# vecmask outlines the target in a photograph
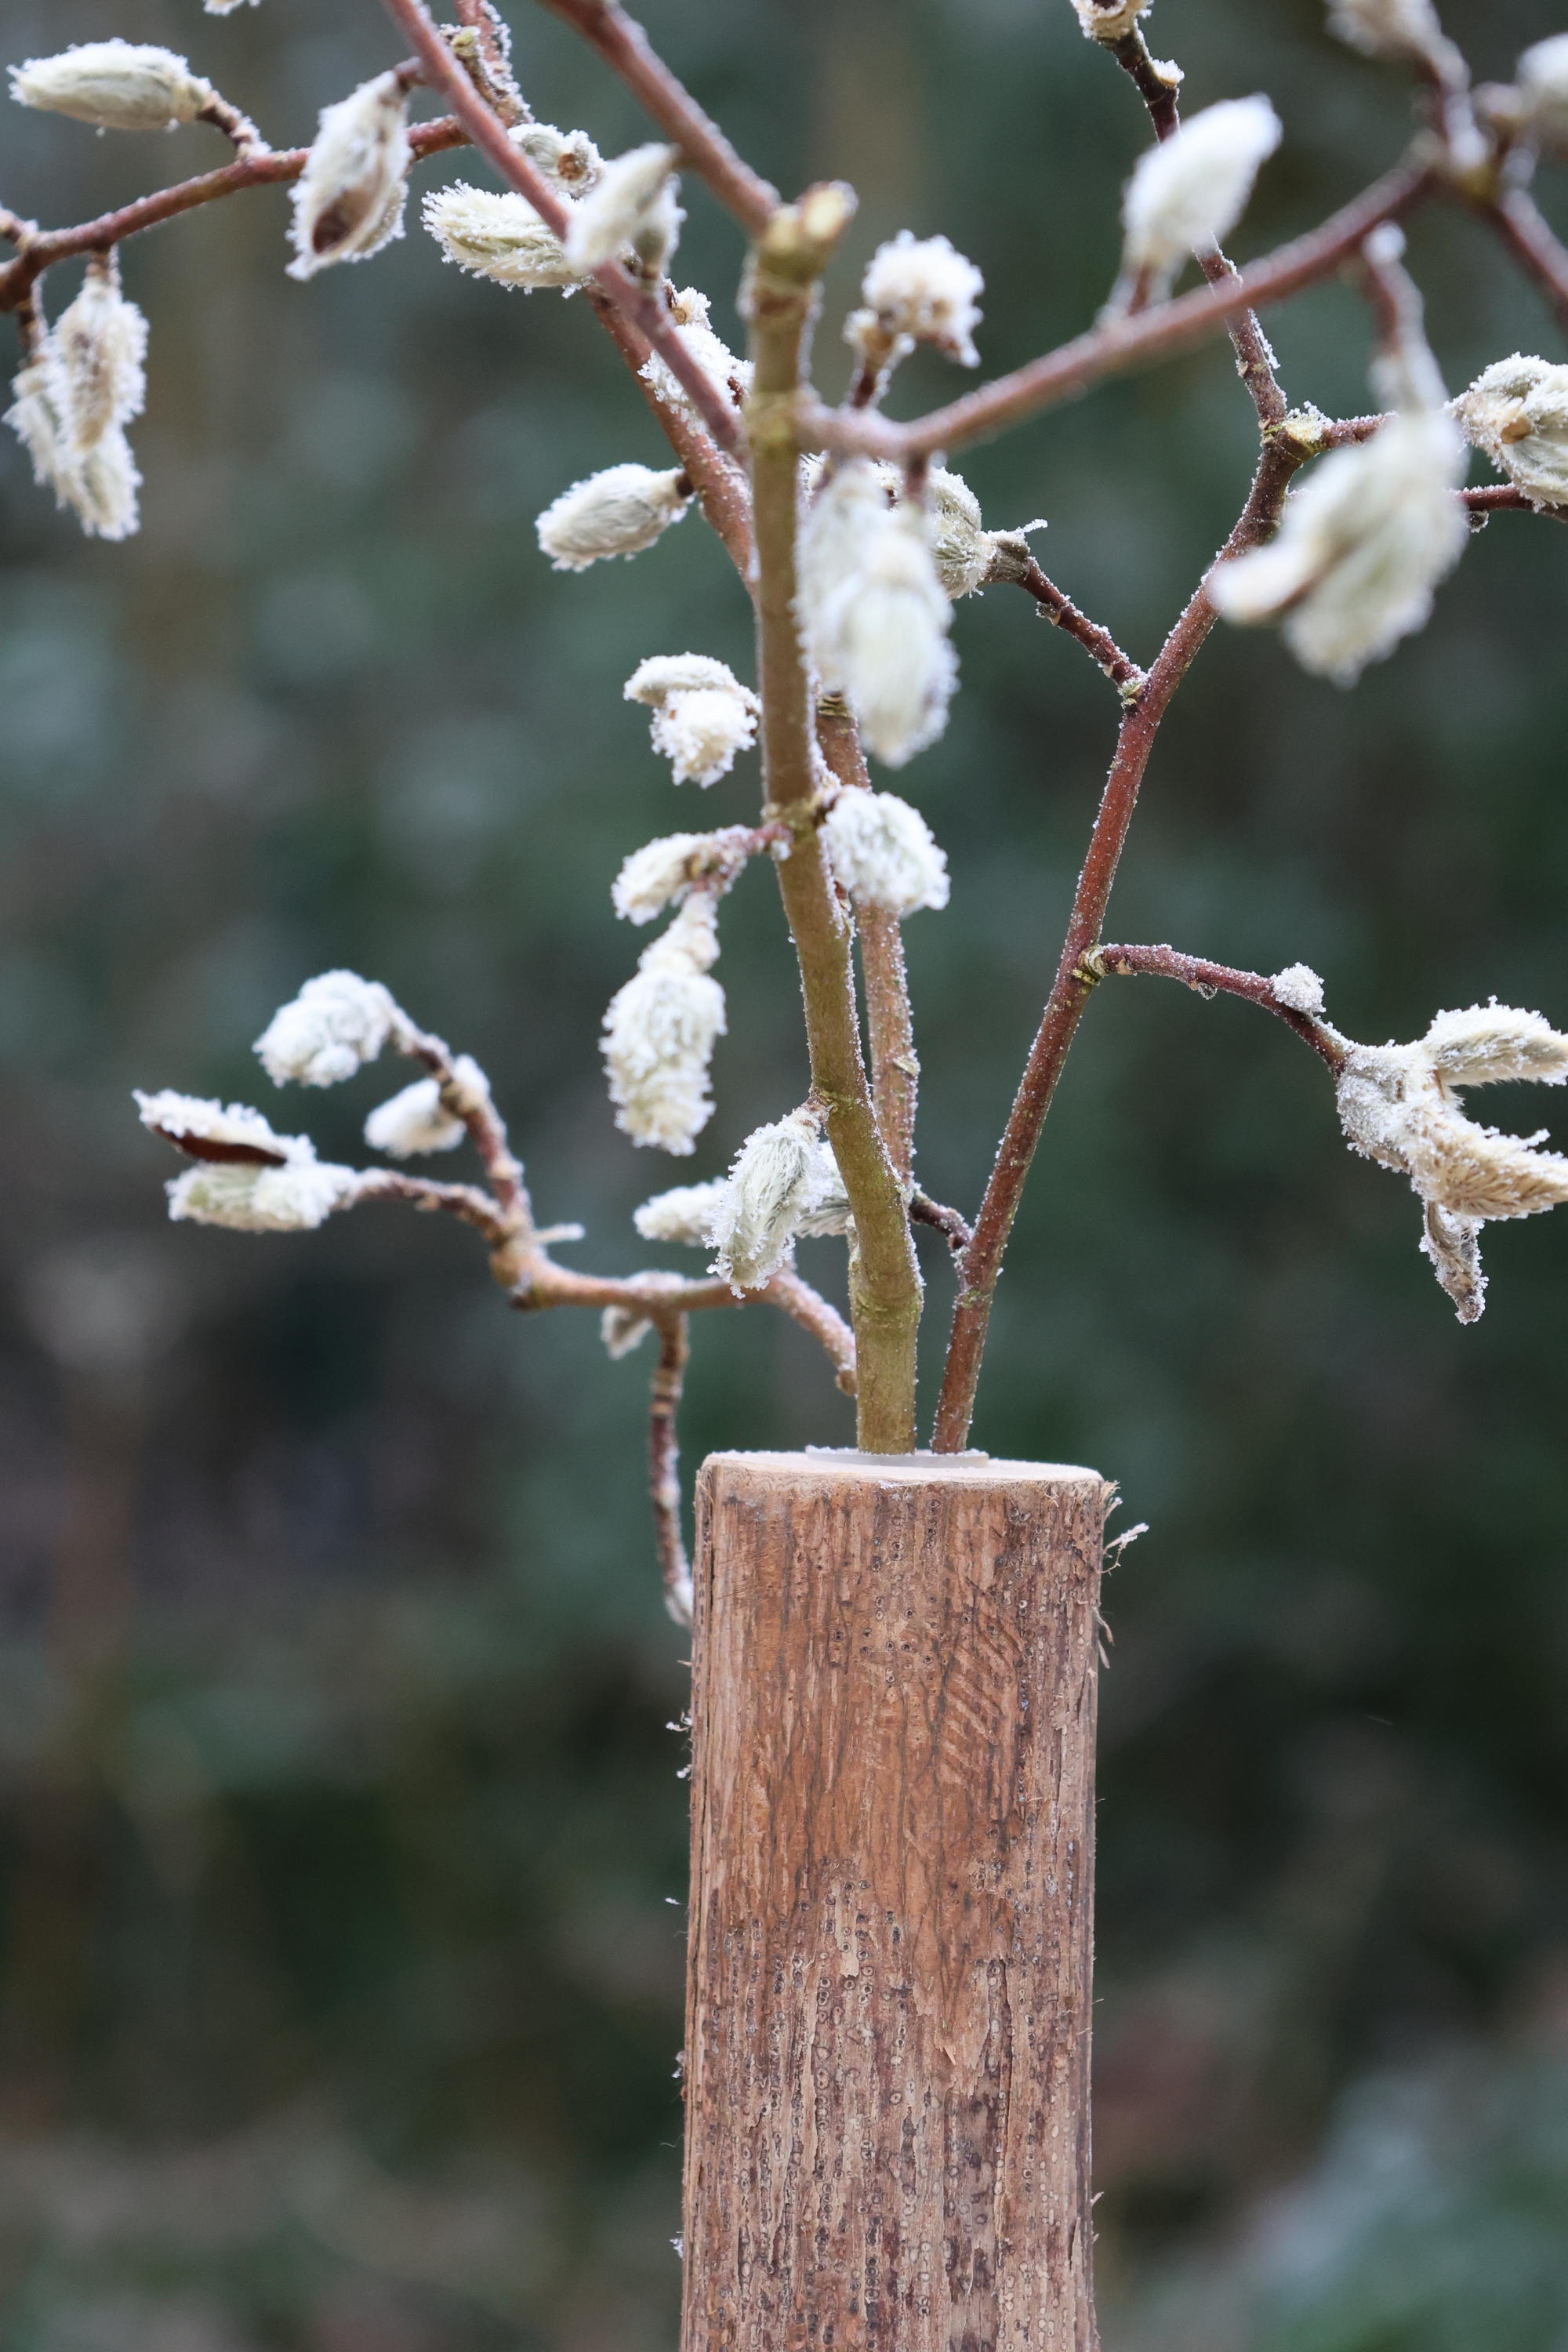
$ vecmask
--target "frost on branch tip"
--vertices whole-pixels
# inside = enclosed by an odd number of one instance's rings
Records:
[[[1536,1149],[1545,1133],[1519,1139],[1477,1124],[1465,1116],[1458,1088],[1519,1078],[1557,1087],[1568,1082],[1568,1038],[1553,1031],[1541,1015],[1494,1003],[1437,1014],[1422,1040],[1376,1048],[1350,1044],[1337,1097],[1342,1125],[1353,1150],[1408,1177],[1426,1213],[1422,1246],[1463,1323],[1476,1320],[1483,1310],[1485,1286],[1478,1240],[1485,1222],[1531,1215],[1568,1201],[1568,1159]]]
[[[288,274],[305,280],[325,266],[369,257],[401,235],[411,153],[407,132],[407,97],[395,72],[388,71],[360,86],[342,100],[321,110],[318,132],[294,191],[291,235],[296,255]]]
[[[694,494],[689,478],[679,467],[658,472],[639,464],[628,463],[611,467],[572,486],[536,519],[538,542],[556,571],[581,572],[595,562],[617,556],[629,558],[651,546],[667,529],[684,516]]]
[[[654,840],[626,857],[611,890],[616,915],[637,925],[646,924],[670,907],[681,904],[700,880],[721,895],[732,885],[755,845],[755,837],[748,828],[738,826],[704,834],[681,833]]]
[[[1298,962],[1273,975],[1269,983],[1276,1002],[1289,1010],[1312,1017],[1321,1016],[1324,1009],[1324,984],[1320,975],[1305,963]]]
[[[783,1120],[758,1128],[744,1141],[715,1203],[707,1235],[716,1251],[712,1270],[737,1290],[762,1288],[780,1268],[805,1218],[820,1206],[829,1188],[832,1156],[820,1139],[818,1115],[805,1108]]]
[[[406,1030],[405,1019],[384,986],[341,969],[314,977],[304,984],[296,997],[278,1011],[254,1047],[269,1076],[279,1086],[291,1082],[321,1087],[345,1081]]]
[[[26,448],[38,486],[54,489],[58,505],[74,509],[88,534],[116,541],[131,535],[138,526],[136,490],[141,480],[123,429],[144,404],[147,327],[142,314],[121,291],[116,257],[92,257],[82,288],[53,328],[41,334],[33,357],[14,380],[14,403],[5,418]]]
[[[1123,204],[1125,242],[1122,275],[1111,308],[1130,301],[1135,289],[1159,299],[1167,291],[1186,256],[1221,242],[1245,212],[1260,164],[1279,145],[1283,130],[1268,99],[1258,95],[1214,104],[1184,121],[1172,136],[1144,152],[1126,186]]]
[[[752,363],[734,355],[710,324],[710,299],[698,289],[687,288],[674,296],[668,311],[669,322],[679,329],[687,350],[721,396],[739,410],[752,383]],[[658,352],[653,352],[638,373],[662,403],[696,424],[703,421],[690,395]]]
[[[460,182],[426,193],[422,207],[423,224],[440,247],[445,259],[469,274],[483,277],[510,289],[574,291],[584,279],[568,263],[563,245],[526,199],[516,192],[492,193]]]
[[[1531,47],[1520,57],[1516,69],[1519,87],[1525,103],[1527,134],[1537,143],[1558,149],[1568,146],[1568,34],[1559,34]]]
[[[171,1218],[258,1233],[310,1230],[357,1197],[362,1179],[353,1170],[318,1162],[310,1139],[277,1135],[262,1114],[247,1107],[191,1097],[165,1089],[154,1094],[134,1093],[142,1124],[195,1160],[195,1165],[166,1186]]]
[[[689,1155],[713,1109],[708,1074],[714,1044],[726,1032],[723,988],[709,973],[719,953],[715,909],[706,893],[689,898],[667,930],[643,951],[636,974],[616,993],[605,1015],[603,1050],[617,1125],[636,1144],[658,1147],[676,1156]]]
[[[647,705],[653,711],[650,732],[654,750],[672,761],[673,780],[678,783],[694,782],[705,789],[731,771],[737,752],[753,744],[760,710],[758,699],[721,661],[707,656],[688,655],[650,656],[643,661],[624,687],[624,698]]]
[[[950,884],[945,857],[919,812],[896,795],[851,788],[841,792],[823,824],[823,836],[835,877],[858,908],[878,908],[901,919],[921,908],[942,909],[949,903]]]
[[[195,121],[216,95],[211,84],[193,72],[186,59],[165,48],[113,39],[79,45],[49,58],[32,59],[10,68],[13,100],[25,106],[61,113],[100,129],[157,132]]]
[[[597,180],[574,207],[566,242],[567,256],[574,268],[584,274],[618,257],[629,246],[648,275],[656,277],[664,269],[678,243],[681,213],[675,201],[674,170],[679,159],[679,148],[651,142],[602,164]]]
[[[933,562],[921,511],[904,503],[891,508],[875,468],[860,459],[838,466],[810,509],[801,538],[798,612],[823,688],[843,693],[854,710],[866,747],[889,765],[900,765],[942,733],[958,664],[948,640],[950,604]]]
[[[1467,436],[1535,508],[1568,504],[1568,366],[1516,353],[1489,366],[1450,406]]]
[[[928,341],[966,367],[979,364],[973,331],[982,317],[976,301],[984,286],[982,273],[942,236],[919,240],[907,229],[878,248],[866,270],[861,289],[862,308],[850,314],[843,332],[864,369],[880,378],[919,341]]]

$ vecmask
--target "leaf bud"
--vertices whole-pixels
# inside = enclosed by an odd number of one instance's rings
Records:
[[[445,258],[468,273],[483,277],[506,288],[526,290],[563,289],[569,294],[583,283],[582,275],[568,265],[562,243],[524,197],[516,193],[480,190],[460,182],[426,193],[422,208],[423,225],[440,246]]]
[[[1535,507],[1568,505],[1568,366],[1518,353],[1489,365],[1467,391],[1449,404],[1465,434]]]
[[[186,59],[166,48],[113,39],[79,45],[57,55],[11,68],[12,99],[25,106],[58,112],[99,128],[130,131],[159,131],[195,121],[216,95],[211,84],[193,72]]]
[[[654,750],[672,761],[675,782],[693,781],[705,789],[731,770],[737,753],[753,743],[761,708],[757,698],[723,663],[710,657],[689,655],[650,657],[645,660],[625,684],[624,698],[648,705],[653,711],[650,733]]]
[[[605,1013],[602,1046],[618,1128],[639,1145],[658,1146],[679,1157],[688,1155],[714,1109],[707,1081],[713,1045],[726,1028],[724,991],[709,971],[719,952],[715,911],[709,895],[689,898],[667,930],[643,951],[636,974],[616,993]]]
[[[312,1087],[326,1087],[350,1079],[362,1066],[376,1059],[386,1043],[406,1030],[406,1021],[384,986],[340,969],[308,980],[295,998],[278,1011],[254,1047],[269,1076],[279,1086],[291,1081]]]
[[[763,1287],[783,1263],[803,1217],[820,1203],[827,1185],[818,1114],[807,1106],[781,1121],[758,1128],[743,1142],[717,1202],[708,1235],[715,1248],[713,1269],[737,1291]]]
[[[1268,98],[1259,96],[1220,101],[1186,119],[1171,136],[1143,152],[1124,192],[1125,249],[1119,294],[1123,303],[1139,285],[1154,296],[1163,295],[1187,255],[1220,242],[1238,221],[1250,197],[1258,167],[1279,144],[1282,127]]]
[[[568,259],[584,275],[632,247],[650,274],[658,275],[674,249],[682,215],[675,203],[672,175],[679,158],[679,147],[650,142],[603,164],[598,178],[574,208],[566,245]]]
[[[896,795],[852,787],[841,792],[824,823],[822,834],[835,877],[857,906],[879,908],[901,919],[921,908],[941,909],[948,905],[950,887],[945,857],[918,811]]]
[[[651,546],[670,525],[683,517],[693,496],[689,479],[679,467],[658,472],[639,464],[628,463],[610,467],[572,486],[536,519],[538,542],[556,571],[580,572],[597,561],[618,556],[629,558]]]
[[[291,236],[296,254],[288,274],[302,281],[329,265],[368,257],[402,235],[411,151],[407,134],[407,95],[395,71],[388,71],[364,83],[320,114],[318,133],[294,192]]]

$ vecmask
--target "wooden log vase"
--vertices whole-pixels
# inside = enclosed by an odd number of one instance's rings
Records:
[[[710,1456],[699,1478],[695,1591],[690,1933],[687,2014],[683,2352],[1091,2352],[1095,2345],[1089,2175],[1094,1748],[1102,1530],[1110,1488],[1090,1470],[963,1456],[876,1456],[815,1451]]]

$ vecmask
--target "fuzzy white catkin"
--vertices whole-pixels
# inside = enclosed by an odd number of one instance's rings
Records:
[[[10,69],[13,100],[32,108],[59,112],[102,129],[133,131],[158,131],[195,121],[216,95],[211,84],[193,72],[184,58],[158,46],[132,44],[117,38],[79,45],[53,57],[29,60]]]
[[[689,1246],[702,1246],[708,1244],[709,1230],[726,1184],[722,1179],[694,1185],[675,1187],[642,1203],[633,1213],[633,1225],[644,1240]]]
[[[439,1081],[434,1076],[413,1083],[369,1113],[363,1127],[364,1139],[373,1148],[398,1159],[449,1150],[458,1146],[467,1131],[463,1120],[443,1104]],[[483,1073],[468,1055],[456,1060],[452,1071],[463,1100],[488,1100],[489,1087]]]
[[[667,930],[642,953],[636,974],[614,996],[605,1016],[603,1051],[618,1128],[639,1145],[658,1147],[676,1156],[687,1156],[713,1111],[708,1072],[714,1044],[725,1032],[725,994],[708,970],[719,953],[715,912],[705,893],[689,899]]]
[[[536,520],[538,542],[556,571],[581,572],[595,562],[617,556],[629,558],[651,546],[671,524],[684,517],[693,494],[680,468],[658,471],[629,462],[605,470],[564,490]]]
[[[877,908],[901,919],[921,908],[941,909],[948,905],[950,887],[945,857],[919,812],[896,795],[851,788],[841,793],[823,824],[823,836],[835,877],[857,906]]]
[[[250,1232],[288,1232],[317,1229],[334,1210],[350,1205],[363,1181],[355,1171],[313,1160],[293,1160],[281,1168],[200,1163],[166,1185],[170,1218]]]
[[[321,111],[318,132],[294,191],[291,236],[296,256],[288,274],[305,280],[326,266],[369,257],[401,235],[411,153],[407,132],[407,97],[395,72],[387,72],[358,87],[344,100]]]
[[[1306,1015],[1321,1016],[1324,1008],[1324,986],[1321,976],[1304,962],[1298,962],[1283,969],[1272,976],[1269,983],[1277,1002],[1289,1009]]]
[[[674,205],[671,178],[679,158],[679,147],[650,142],[604,163],[596,182],[574,208],[567,240],[567,256],[573,266],[584,274],[616,257],[625,247],[651,240],[663,249],[647,257],[661,266],[674,249],[679,215]]]
[[[889,765],[900,765],[942,732],[956,677],[957,661],[946,638],[952,613],[926,541],[924,520],[918,508],[888,506],[884,488],[872,467],[858,460],[841,466],[816,497],[801,537],[799,607],[810,650],[825,688],[843,692],[855,710],[867,748]]]
[[[995,535],[984,530],[981,504],[962,477],[939,466],[930,468],[925,481],[925,531],[938,577],[949,599],[955,601],[977,592],[984,581],[995,552]]]
[[[1347,685],[1427,620],[1436,586],[1456,562],[1468,540],[1468,520],[1454,492],[1464,473],[1464,443],[1451,421],[1440,413],[1395,415],[1365,443],[1329,454],[1289,499],[1274,541],[1215,569],[1206,584],[1210,600],[1233,622],[1256,623],[1280,617],[1286,642],[1307,670]]]
[[[1239,219],[1248,202],[1259,165],[1278,146],[1283,130],[1268,99],[1258,96],[1218,102],[1186,119],[1170,138],[1145,151],[1126,187],[1122,210],[1126,236],[1124,272],[1130,276],[1149,272],[1162,285],[1189,253],[1222,240]]]
[[[721,662],[708,656],[687,655],[648,656],[625,684],[624,698],[647,704],[651,709],[650,735],[654,750],[672,761],[673,781],[708,787],[731,770],[736,754],[754,742],[760,708],[757,698]]]
[[[567,263],[563,244],[521,194],[480,190],[460,182],[426,194],[422,208],[423,224],[440,247],[445,259],[471,273],[511,289],[571,291],[582,283],[582,277]]]
[[[942,236],[919,240],[907,229],[878,248],[865,274],[860,293],[863,306],[883,335],[904,344],[928,341],[967,367],[979,364],[973,333],[982,316],[976,301],[984,286],[982,273]],[[857,335],[847,326],[847,333],[853,343]]]
[[[1568,1039],[1552,1030],[1542,1016],[1494,1003],[1436,1015],[1425,1036],[1410,1045],[1370,1047],[1350,1044],[1337,1093],[1342,1125],[1352,1149],[1407,1177],[1426,1212],[1421,1247],[1466,1323],[1481,1314],[1486,1286],[1479,1262],[1479,1234],[1486,1222],[1528,1216],[1568,1201],[1568,1158],[1538,1150],[1541,1137],[1516,1138],[1482,1127],[1465,1116],[1457,1087],[1526,1077],[1552,1087],[1568,1083]]]
[[[1342,41],[1368,56],[1385,58],[1429,54],[1443,39],[1439,19],[1430,0],[1331,0],[1328,16],[1329,31]]]
[[[404,1026],[404,1018],[385,987],[351,971],[337,969],[306,982],[297,996],[276,1013],[254,1048],[273,1082],[324,1087],[348,1080],[363,1065],[375,1059],[393,1034]]]
[[[1516,69],[1518,83],[1526,103],[1528,128],[1534,140],[1557,148],[1568,143],[1568,34],[1559,34],[1530,47],[1519,58]]]
[[[815,1113],[804,1110],[754,1130],[742,1144],[715,1206],[708,1235],[716,1251],[712,1269],[737,1290],[763,1287],[780,1268],[802,1218],[819,1203],[827,1181]]]
[[[710,299],[697,289],[688,288],[676,296],[668,312],[670,323],[679,330],[682,341],[709,381],[724,398],[737,406],[752,385],[752,362],[738,358],[711,327]],[[638,373],[664,404],[695,422],[702,422],[695,403],[659,353],[652,352]]]
[[[189,1097],[169,1088],[152,1093],[132,1089],[142,1125],[181,1149],[203,1143],[218,1147],[216,1156],[251,1160],[251,1164],[314,1159],[314,1150],[308,1139],[279,1135],[262,1113],[248,1106]]]
[[[87,535],[121,541],[138,528],[137,491],[141,478],[123,430],[112,425],[85,453],[72,449],[58,373],[47,344],[42,354],[18,373],[13,385],[13,404],[4,416],[27,451],[38,487],[53,489],[59,506],[75,511]]]
[[[1568,366],[1516,353],[1489,366],[1450,406],[1469,441],[1483,452],[1535,508],[1568,504]]]
[[[705,869],[715,837],[710,835],[681,833],[654,840],[626,856],[612,887],[612,903],[617,916],[637,925],[645,924],[687,896],[698,874]]]
[[[145,398],[144,361],[148,338],[147,321],[136,305],[122,296],[114,268],[90,268],[79,293],[50,331],[46,350],[58,383],[58,403],[67,444],[73,454],[80,455],[141,413]]]

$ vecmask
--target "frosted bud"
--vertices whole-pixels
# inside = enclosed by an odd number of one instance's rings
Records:
[[[1300,962],[1288,967],[1272,976],[1269,983],[1277,1003],[1294,1012],[1310,1016],[1321,1016],[1324,1009],[1324,989],[1321,977],[1304,963]]]
[[[601,1320],[601,1339],[611,1360],[619,1360],[636,1349],[653,1327],[651,1320],[636,1309],[623,1306],[611,1306],[605,1308]]]
[[[753,743],[761,708],[754,694],[739,681],[721,661],[689,654],[676,656],[651,656],[641,664],[624,687],[624,698],[647,704],[652,709],[651,739],[655,751],[671,761],[676,783],[692,781],[706,788],[730,771],[737,752]]]
[[[1281,618],[1285,639],[1305,669],[1352,685],[1368,662],[1385,656],[1401,638],[1425,625],[1436,586],[1456,562],[1468,535],[1465,511],[1454,493],[1464,473],[1465,446],[1450,420],[1439,413],[1395,415],[1365,443],[1330,453],[1288,500],[1275,541],[1216,568],[1207,579],[1207,596],[1226,617],[1246,625]]]
[[[143,314],[121,294],[112,257],[108,264],[90,263],[81,289],[50,331],[47,351],[57,375],[60,415],[70,447],[79,455],[141,413],[145,394],[144,362],[148,331]]]
[[[984,286],[982,273],[942,236],[918,240],[908,229],[877,249],[866,272],[860,291],[864,309],[853,314],[846,326],[846,337],[869,364],[876,364],[879,353],[897,357],[917,341],[929,341],[967,367],[979,364],[972,335],[982,316],[976,301]]]
[[[891,509],[874,471],[858,460],[837,468],[810,509],[801,541],[799,607],[809,647],[825,688],[843,692],[855,712],[866,746],[890,765],[900,765],[942,732],[956,678],[957,661],[946,639],[952,614],[926,541],[921,511],[905,505]]]
[[[1331,0],[1327,25],[1331,34],[1366,56],[1387,58],[1430,55],[1443,41],[1439,19],[1430,0]]]
[[[714,1210],[708,1235],[715,1249],[713,1270],[738,1290],[763,1287],[780,1268],[803,1217],[821,1202],[826,1180],[816,1113],[806,1108],[778,1122],[757,1128],[741,1147]]]
[[[569,195],[578,197],[596,184],[603,172],[603,161],[592,139],[582,130],[563,133],[552,125],[529,121],[518,125],[508,133],[511,141],[554,185]]]
[[[1469,441],[1482,450],[1534,507],[1568,504],[1568,366],[1517,354],[1490,365],[1450,406]]]
[[[1410,1045],[1376,1048],[1350,1045],[1337,1091],[1342,1125],[1353,1150],[1407,1177],[1426,1210],[1421,1247],[1466,1323],[1483,1311],[1485,1283],[1479,1267],[1479,1234],[1485,1222],[1529,1216],[1568,1201],[1568,1159],[1537,1150],[1544,1135],[1517,1139],[1480,1126],[1465,1117],[1458,1087],[1522,1077],[1554,1086],[1568,1083],[1568,1038],[1553,1032],[1541,1016],[1494,1003],[1436,1015],[1425,1037]]]
[[[921,908],[941,909],[948,904],[950,887],[945,858],[919,812],[896,795],[853,788],[842,791],[825,821],[822,833],[835,877],[857,906],[879,908],[902,919]]]
[[[1521,55],[1516,69],[1519,86],[1526,105],[1526,119],[1531,134],[1542,143],[1557,148],[1568,144],[1568,34],[1560,34],[1535,45]]]
[[[616,257],[629,245],[652,272],[661,269],[677,242],[681,215],[674,201],[672,175],[679,158],[679,147],[654,142],[637,147],[602,165],[598,179],[574,208],[567,240],[567,255],[574,267],[584,274]]]
[[[445,258],[472,275],[482,276],[508,289],[573,290],[584,281],[568,265],[562,243],[524,197],[513,192],[494,193],[458,183],[426,193],[422,208],[423,225],[440,246]]]
[[[538,542],[557,571],[582,571],[596,561],[616,556],[631,557],[651,546],[668,527],[684,516],[693,495],[689,478],[679,467],[659,472],[630,463],[611,467],[574,485],[537,518]]]
[[[76,46],[54,57],[31,60],[11,68],[12,96],[16,102],[41,110],[57,111],[100,128],[132,131],[158,131],[195,121],[216,95],[209,83],[193,72],[185,59],[166,48],[113,39]]]
[[[830,1146],[824,1140],[817,1143],[820,1190],[815,1202],[799,1213],[795,1228],[796,1237],[816,1238],[848,1235],[855,1231],[846,1187]]]
[[[691,1153],[696,1137],[712,1114],[708,1073],[714,1044],[726,1032],[723,989],[709,974],[719,951],[715,910],[706,893],[689,899],[667,930],[642,953],[636,974],[613,997],[605,1018],[603,1049],[618,1128],[637,1144],[657,1146],[679,1157]]]
[[[133,533],[138,526],[137,489],[141,479],[123,431],[112,425],[90,448],[81,453],[71,448],[61,378],[48,342],[41,355],[18,373],[13,386],[14,403],[5,416],[28,453],[37,484],[55,491],[58,505],[75,511],[87,535],[117,541]]]
[[[389,1038],[405,1026],[405,1019],[384,986],[347,971],[332,971],[307,981],[296,998],[278,1011],[254,1047],[269,1076],[279,1086],[291,1081],[323,1087],[350,1078],[364,1064],[375,1060]]]
[[[1282,128],[1268,98],[1260,96],[1216,103],[1188,118],[1170,138],[1145,151],[1127,185],[1123,204],[1125,239],[1122,287],[1129,291],[1140,279],[1163,295],[1186,255],[1221,241],[1239,219],[1248,201],[1259,165],[1279,145]]]
[[[188,1097],[171,1089],[153,1093],[132,1090],[142,1125],[191,1157],[207,1161],[279,1167],[291,1160],[314,1160],[314,1150],[308,1139],[279,1135],[261,1113],[250,1107]]]
[[[689,1246],[702,1246],[708,1244],[710,1228],[726,1186],[722,1180],[694,1185],[676,1187],[642,1203],[632,1214],[637,1233],[645,1240]]]
[[[618,916],[638,925],[649,921],[669,906],[681,904],[700,879],[706,879],[718,894],[728,890],[757,845],[756,836],[747,828],[738,825],[706,834],[677,834],[649,843],[626,857],[612,887],[612,902]]]
[[[321,111],[318,133],[294,192],[291,236],[297,256],[288,274],[305,280],[323,267],[369,257],[403,234],[403,216],[411,152],[407,133],[407,97],[395,72],[389,71],[362,85],[342,101]]]
[[[310,1160],[292,1160],[282,1167],[198,1164],[167,1185],[170,1218],[250,1232],[303,1231],[318,1228],[333,1211],[352,1204],[363,1181],[353,1170]]]
[[[1149,13],[1152,0],[1072,0],[1085,37],[1110,43],[1125,37],[1135,30],[1139,19]]]
[[[984,530],[980,504],[962,477],[941,467],[932,467],[926,476],[924,509],[926,535],[940,582],[950,599],[954,601],[976,592],[984,583],[996,552],[994,535]]]
[[[710,300],[700,289],[688,288],[676,296],[668,312],[670,322],[679,329],[684,345],[721,395],[739,408],[752,383],[752,363],[734,355],[710,324]],[[662,403],[695,422],[702,422],[692,398],[657,351],[643,364],[639,373]]]
[[[463,1119],[444,1102],[440,1082],[434,1076],[411,1084],[371,1112],[364,1123],[364,1139],[373,1148],[398,1159],[449,1150],[460,1144],[467,1130]],[[459,1098],[488,1099],[488,1086],[478,1066],[467,1055],[458,1057],[453,1068]]]

